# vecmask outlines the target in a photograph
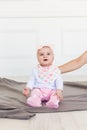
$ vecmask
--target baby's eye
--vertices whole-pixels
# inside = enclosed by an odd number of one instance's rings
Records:
[[[43,56],[45,54],[41,53],[40,56]]]
[[[47,53],[47,55],[50,55],[50,53]]]

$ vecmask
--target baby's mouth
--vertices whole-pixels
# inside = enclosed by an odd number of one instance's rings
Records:
[[[48,59],[44,59],[44,61],[48,61]]]

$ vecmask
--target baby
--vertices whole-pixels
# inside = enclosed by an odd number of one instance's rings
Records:
[[[54,108],[58,108],[59,107],[59,103],[63,98],[62,92],[63,90],[63,81],[60,74],[59,70],[57,66],[53,65],[54,56],[53,49],[51,45],[44,45],[40,46],[37,50],[37,58],[39,63],[34,69],[31,77],[23,91],[23,94],[26,96],[30,95],[27,100],[27,104],[30,106],[35,107],[40,107],[42,106],[42,102],[45,101],[46,101],[46,107]]]

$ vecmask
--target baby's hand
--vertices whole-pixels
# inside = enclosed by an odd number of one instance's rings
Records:
[[[30,89],[25,87],[23,91],[23,95],[26,96],[28,96],[30,93]]]
[[[63,96],[62,91],[63,90],[57,89],[56,94],[58,98],[58,99],[63,100]]]

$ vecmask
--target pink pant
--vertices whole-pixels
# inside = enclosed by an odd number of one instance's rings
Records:
[[[27,104],[34,107],[38,107],[42,106],[41,102],[42,104],[42,101],[47,101],[46,104],[47,107],[54,108],[58,108],[59,104],[57,104],[61,101],[58,100],[56,95],[55,94],[55,90],[53,90],[45,88],[36,88],[32,90],[31,95],[27,100]]]

